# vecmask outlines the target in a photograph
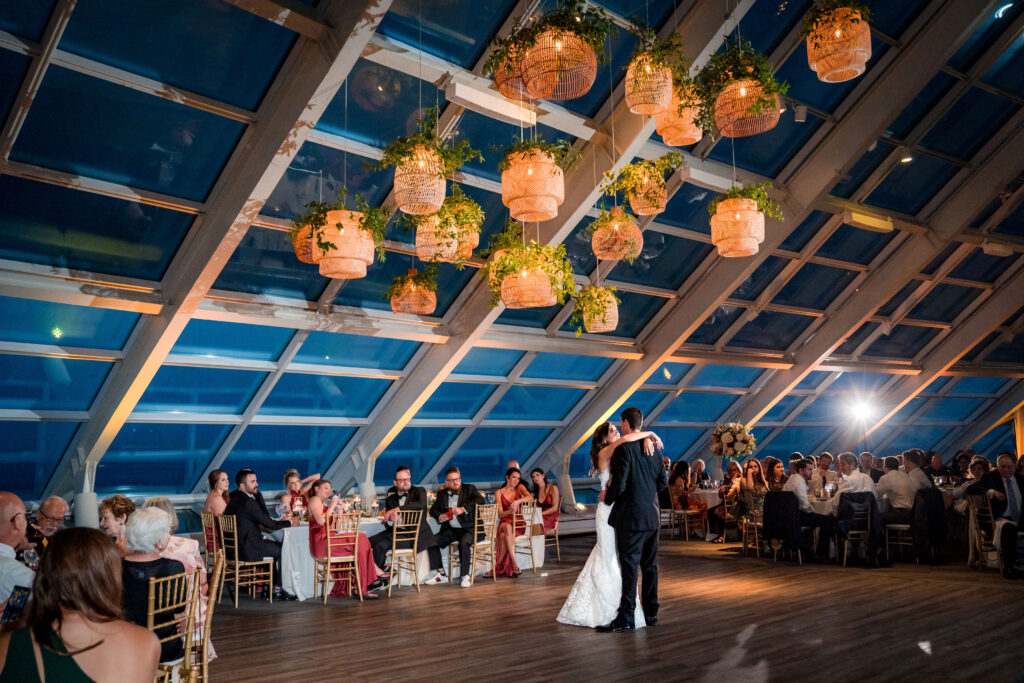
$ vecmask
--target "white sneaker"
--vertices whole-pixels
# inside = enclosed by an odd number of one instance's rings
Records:
[[[705,539],[708,542],[714,541],[715,539],[719,537],[719,534],[713,533],[710,534],[709,533]]]
[[[470,588],[472,584],[470,576],[467,575],[462,577],[461,582],[461,588]]]
[[[425,585],[435,585],[439,584],[448,583],[448,578],[446,575],[436,572],[432,576],[425,580]]]

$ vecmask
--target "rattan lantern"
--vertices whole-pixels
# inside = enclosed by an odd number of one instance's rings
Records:
[[[511,309],[518,309],[550,306],[556,297],[549,276],[541,268],[530,268],[521,272],[508,275],[502,280],[500,288],[500,297],[505,306]]]
[[[504,59],[494,70],[494,78],[497,89],[504,97],[517,101],[527,100],[531,96],[524,85],[521,62],[517,62],[510,56]]]
[[[817,73],[819,80],[830,83],[844,82],[860,76],[866,69],[866,64],[871,56],[871,43],[870,28],[867,22],[862,19],[859,11],[844,7],[840,7],[822,15],[806,39],[809,67]]]
[[[632,210],[636,215],[654,215],[663,211],[667,204],[667,189],[664,184],[659,184],[654,178],[649,178],[643,185],[634,192],[629,192],[627,196]]]
[[[551,155],[540,150],[535,149],[511,155],[509,168],[502,172],[501,180],[502,202],[509,209],[513,219],[529,222],[537,222],[549,220],[557,216],[559,206],[564,200],[564,179],[563,172]]]
[[[621,207],[615,205],[610,212],[612,219],[594,232],[592,236],[592,249],[597,258],[603,260],[613,260],[632,259],[638,256],[643,246],[643,236],[638,226],[628,215],[624,214]]]
[[[672,74],[671,69],[664,67],[659,68],[652,65],[650,56],[642,53],[628,65],[625,81],[625,100],[631,112],[643,115],[655,115],[666,110],[672,98]]]
[[[714,123],[723,136],[733,138],[751,136],[765,132],[775,127],[780,117],[780,100],[776,94],[771,105],[762,106],[758,114],[754,114],[749,111],[761,96],[762,86],[749,78],[731,82],[718,96],[714,104]]]
[[[691,107],[683,108],[680,112],[680,101],[679,96],[673,93],[669,106],[663,111],[655,115],[656,130],[667,146],[686,146],[700,141],[704,133],[696,123],[697,110]]]
[[[395,171],[394,194],[399,210],[414,215],[425,215],[437,212],[440,208],[445,196],[445,181],[443,175],[444,168],[442,159],[436,152],[417,144],[411,156],[401,161],[397,166]]]
[[[719,254],[724,257],[743,257],[756,254],[765,237],[765,215],[758,208],[755,200],[746,198],[731,198],[722,200],[717,207],[715,215],[711,217],[712,242],[718,249]]]
[[[435,311],[437,302],[436,292],[432,291],[421,285],[416,285],[412,278],[417,274],[417,269],[409,269],[408,277],[399,294],[390,299],[391,310],[397,314],[408,314],[425,316],[430,315]]]
[[[461,261],[465,261],[471,258],[473,250],[479,246],[480,238],[480,233],[474,230],[462,235],[458,241],[456,260]]]
[[[311,264],[315,264],[319,262],[319,251],[315,247],[316,241],[311,229],[308,225],[304,225],[292,233],[292,239],[294,251],[298,260],[303,263]]]
[[[319,254],[319,271],[322,276],[337,279],[353,279],[365,277],[367,266],[373,262],[375,245],[371,233],[359,226],[363,216],[362,212],[343,210],[333,210],[327,212],[322,241],[335,245],[334,249],[321,249],[317,246]]]
[[[583,320],[586,331],[590,333],[601,333],[614,331],[617,327],[618,321],[618,307],[613,292],[607,289],[600,288],[600,295],[604,302],[605,306],[603,312],[589,311],[584,313]]]
[[[496,249],[491,256],[491,262],[492,266],[498,263],[507,251],[504,249]],[[493,268],[488,269],[488,277],[489,285],[493,286],[496,280],[496,276]]]
[[[459,245],[452,230],[448,228],[441,229],[438,215],[431,215],[416,226],[415,242],[416,256],[423,261],[431,261],[435,260],[447,262],[454,260],[457,256]]]
[[[521,60],[523,81],[527,91],[533,98],[560,101],[574,99],[587,93],[595,80],[598,71],[595,50],[575,33],[548,29],[538,35],[532,47],[528,49]]]

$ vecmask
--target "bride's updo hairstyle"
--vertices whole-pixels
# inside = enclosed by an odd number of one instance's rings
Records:
[[[598,471],[598,455],[601,449],[608,444],[608,437],[612,424],[606,421],[597,427],[592,437],[592,442],[590,455],[592,467],[591,473]]]

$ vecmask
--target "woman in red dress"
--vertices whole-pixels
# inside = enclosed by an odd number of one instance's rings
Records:
[[[281,500],[287,511],[284,518],[291,519],[297,509],[308,508],[308,497],[314,481],[320,480],[320,473],[315,474],[302,479],[296,469],[290,469],[283,475],[283,481],[286,491]]]
[[[536,468],[531,471],[531,478],[537,491],[537,501],[542,511],[544,528],[545,532],[551,531],[557,526],[560,504],[560,493],[556,484],[548,482],[542,469]]]
[[[330,481],[319,479],[310,486],[312,495],[309,501],[309,533],[310,551],[313,557],[322,558],[327,556],[327,539],[326,526],[328,517],[337,510],[341,499],[336,495],[332,496]],[[357,561],[359,568],[360,589],[364,599],[375,599],[379,596],[369,592],[384,585],[383,572],[374,563],[369,540],[366,534],[359,533],[359,548]],[[335,582],[331,592],[331,597],[342,597],[349,594],[348,582],[343,581]],[[349,534],[348,542],[340,547],[340,554],[345,555],[352,553],[352,540]],[[324,503],[329,500],[329,505]]]
[[[525,528],[520,528],[513,536],[513,517],[518,514],[521,503],[533,500],[532,496],[520,482],[521,475],[519,468],[511,467],[505,473],[505,485],[497,490],[495,498],[498,506],[499,522],[497,533],[497,549],[496,572],[498,576],[516,577],[521,573],[515,558],[515,536],[524,534]]]

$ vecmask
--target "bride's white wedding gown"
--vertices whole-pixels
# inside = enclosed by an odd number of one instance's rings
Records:
[[[557,618],[560,623],[594,628],[609,623],[615,618],[621,597],[621,577],[615,544],[615,531],[608,523],[611,506],[599,503],[596,514],[596,543],[584,567],[580,573]],[[636,629],[646,625],[638,593],[634,618]],[[606,487],[610,474],[607,469],[598,473],[602,489]]]

